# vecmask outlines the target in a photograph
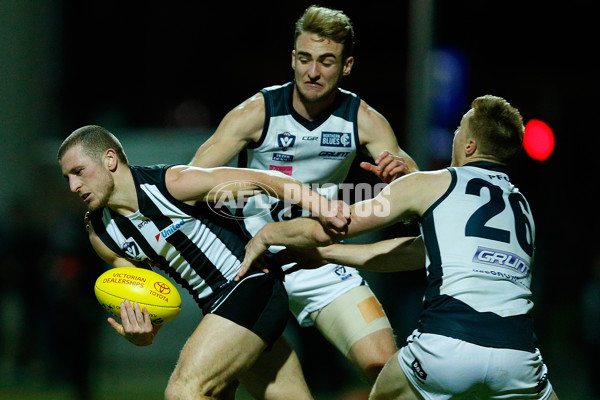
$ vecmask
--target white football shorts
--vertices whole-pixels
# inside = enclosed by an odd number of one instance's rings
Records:
[[[357,270],[351,267],[332,264],[329,264],[315,269],[299,270],[285,276],[284,284],[289,297],[290,309],[298,321],[301,327],[312,326],[313,323],[309,316],[310,313],[319,310],[327,305],[344,293],[351,289],[359,286],[363,283],[363,279]]]
[[[398,352],[398,361],[408,379],[426,400],[465,399],[529,399],[546,400],[552,392],[552,387],[548,379],[548,371],[538,350],[533,353],[519,350],[485,347],[441,335],[424,333],[415,330],[407,340],[407,344]]]

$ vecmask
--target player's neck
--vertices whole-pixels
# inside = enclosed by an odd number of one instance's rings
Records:
[[[483,155],[478,154],[472,156],[465,159],[461,166],[464,165],[476,162],[488,162],[502,165],[506,165],[506,163],[501,162],[497,159],[494,157]]]
[[[128,166],[124,166],[126,167],[115,174],[113,192],[109,200],[108,205],[113,211],[125,216],[132,214],[138,211],[139,207],[136,188],[132,173]]]
[[[301,116],[309,121],[313,121],[329,108],[334,101],[336,93],[335,91],[329,95],[315,101],[311,101],[305,98],[295,89],[293,94],[292,105],[295,111]]]

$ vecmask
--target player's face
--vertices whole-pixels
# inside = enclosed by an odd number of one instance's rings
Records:
[[[339,86],[342,77],[350,74],[354,58],[350,57],[344,61],[342,58],[343,44],[332,41],[311,33],[303,33],[298,36],[292,56],[292,66],[294,70],[295,85],[302,100],[309,102],[317,102],[333,95]]]
[[[463,165],[465,162],[466,156],[465,151],[467,144],[468,140],[468,122],[470,117],[474,111],[472,109],[465,113],[462,118],[459,127],[455,130],[453,143],[452,158],[451,166],[455,167]]]
[[[89,210],[93,211],[106,206],[114,188],[114,181],[112,176],[102,163],[98,163],[85,153],[80,145],[75,145],[67,151],[59,162],[63,175],[68,181],[70,190],[78,195],[88,206]]]

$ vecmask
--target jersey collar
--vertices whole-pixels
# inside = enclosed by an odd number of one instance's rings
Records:
[[[486,161],[475,161],[465,164],[464,166],[478,167],[479,168],[490,170],[495,172],[506,173],[506,168],[502,165],[497,163]]]
[[[340,105],[343,101],[343,97],[339,89],[340,88],[336,89],[336,94],[334,100],[331,105],[330,105],[313,120],[311,121],[307,119],[302,116],[294,109],[293,104],[293,94],[295,82],[289,85],[288,102],[288,108],[293,118],[307,129],[313,131],[325,122],[334,112]]]

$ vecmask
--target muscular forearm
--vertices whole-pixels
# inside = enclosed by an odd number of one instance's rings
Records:
[[[361,244],[357,245],[347,244],[335,244],[320,248],[318,248],[319,253],[325,262],[351,266],[359,269],[377,272],[389,272],[415,270],[425,267],[425,256],[423,243],[421,237],[406,237],[390,239],[368,244]]]
[[[334,230],[336,234],[344,234],[347,228],[350,217],[350,207],[341,201],[330,201],[325,197],[293,178],[283,174],[275,175],[264,175],[274,173],[274,171],[255,171],[258,177],[266,180],[258,181],[265,184],[258,188],[263,190],[271,196],[292,204],[295,204],[310,212],[313,217],[319,218],[319,222],[328,230]]]
[[[342,236],[338,236],[331,232],[325,230],[321,224],[315,219],[303,217],[289,221],[285,221],[274,223],[270,223],[263,227],[256,235],[254,239],[261,242],[267,247],[271,245],[278,245],[297,248],[308,248],[327,245],[333,243],[342,239]]]
[[[258,188],[262,190],[267,194],[291,204],[295,204],[306,210],[310,211],[313,216],[321,216],[328,213],[330,204],[327,198],[312,190],[307,186],[291,177],[276,171],[255,171],[261,177],[256,179],[265,184]],[[264,174],[268,174],[267,179],[263,178]]]
[[[288,221],[274,223],[270,223],[261,228],[245,247],[246,253],[236,280],[239,280],[256,260],[272,245],[281,245],[293,248],[307,248],[330,244],[333,240],[332,236],[325,231],[319,222],[310,218],[303,217]]]

